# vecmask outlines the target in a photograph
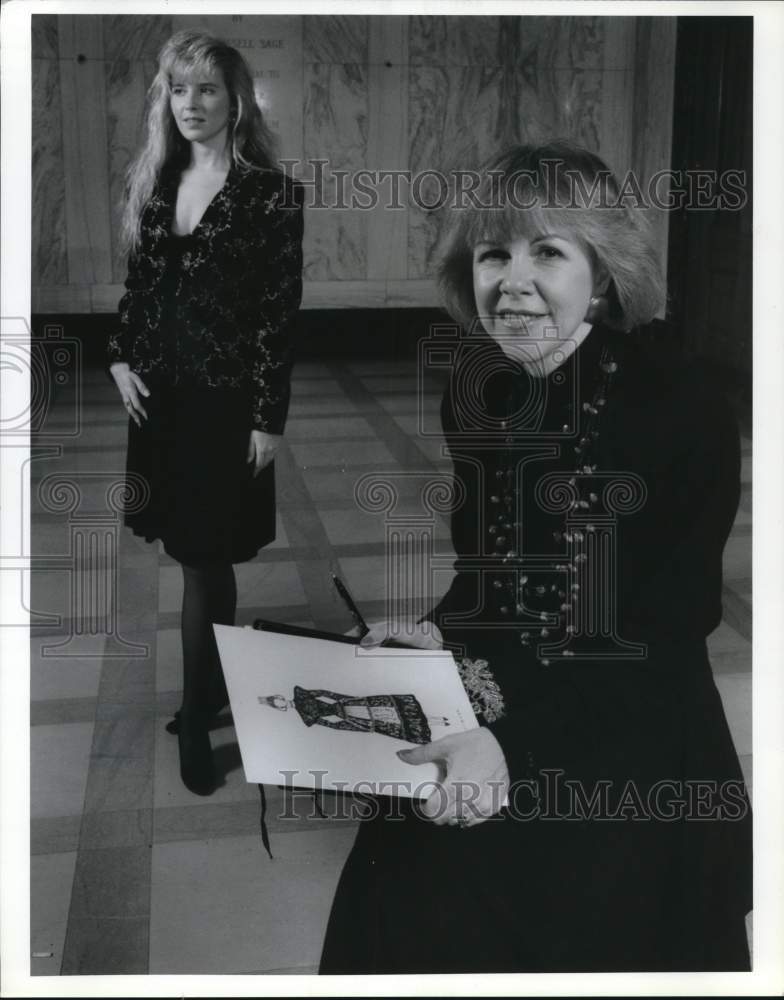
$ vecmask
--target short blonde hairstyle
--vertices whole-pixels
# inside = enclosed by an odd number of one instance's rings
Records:
[[[624,331],[651,321],[666,301],[665,285],[651,228],[642,208],[624,204],[617,180],[601,158],[576,144],[559,140],[542,145],[512,146],[479,169],[479,183],[471,192],[471,205],[453,204],[445,212],[439,243],[438,283],[448,313],[470,331],[477,317],[473,288],[473,248],[480,242],[499,242],[549,233],[562,234],[578,243],[591,260],[595,276],[609,278],[605,293],[608,303],[607,324]]]

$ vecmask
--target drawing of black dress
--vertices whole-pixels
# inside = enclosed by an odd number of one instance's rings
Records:
[[[431,742],[432,738],[427,719],[421,705],[413,694],[374,695],[354,697],[325,690],[310,690],[294,686],[294,705],[306,726],[318,725],[345,731],[377,733],[413,743],[424,744]]]

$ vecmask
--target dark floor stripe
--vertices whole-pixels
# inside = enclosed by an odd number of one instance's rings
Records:
[[[104,660],[95,707],[95,724],[85,792],[85,805],[80,828],[73,889],[70,904],[61,971],[62,975],[145,974],[149,971],[149,932],[151,884],[152,819],[156,712],[155,689],[155,628],[133,635],[136,642],[149,648],[148,656],[131,660],[110,656]],[[145,575],[147,586],[142,599],[157,606],[158,575],[157,552],[149,547]],[[127,567],[120,552],[119,595],[133,593],[139,578],[138,562],[131,568]],[[127,625],[124,609],[119,610],[120,626]],[[115,645],[107,639],[107,652],[111,653]]]
[[[36,700],[30,702],[30,721],[32,726],[93,722],[95,719],[97,698],[62,698],[58,699]]]
[[[434,471],[435,467],[431,461],[421,450],[413,439],[401,429],[392,416],[382,405],[375,394],[365,386],[360,378],[340,366],[334,364],[330,366],[334,377],[376,432],[379,438],[404,469]],[[416,390],[416,385],[409,385],[392,394],[410,397]]]
[[[255,801],[240,802],[164,808],[155,810],[154,821],[154,842],[159,843],[259,835],[260,805]],[[274,836],[292,833],[314,832],[323,829],[356,825],[356,818],[351,816],[348,806],[343,810],[344,816],[330,815],[323,818],[313,809],[311,796],[301,792],[287,809],[281,799],[269,806],[266,820],[270,834]]]
[[[752,641],[752,609],[750,604],[735,591],[726,586],[722,589],[723,620],[733,628],[746,640]]]
[[[252,625],[254,618],[263,617],[276,621],[287,622],[303,621],[313,618],[310,607],[307,603],[299,605],[272,606],[264,607],[238,607],[236,615],[236,626]],[[163,611],[158,614],[158,629],[179,629],[181,622],[181,611]],[[239,594],[240,601],[243,595]]]

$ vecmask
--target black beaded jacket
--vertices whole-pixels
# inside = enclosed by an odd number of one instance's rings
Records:
[[[119,330],[108,343],[108,363],[127,362],[140,376],[159,376],[178,386],[243,389],[249,395],[251,427],[275,434],[283,432],[290,396],[291,330],[301,297],[303,215],[301,187],[278,171],[232,167],[222,188],[214,198],[191,235],[176,238],[171,234],[179,177],[175,170],[164,173],[142,215],[140,248],[130,259],[125,293],[119,303]],[[176,242],[181,265],[174,272],[168,265]]]
[[[596,326],[571,358],[545,379],[534,379],[513,368],[490,338],[470,336],[458,354],[442,405],[442,424],[454,466],[456,494],[451,526],[457,573],[448,592],[429,616],[440,626],[447,642],[463,649],[474,682],[486,663],[503,694],[503,718],[490,720],[515,777],[525,772],[529,753],[541,764],[585,763],[599,746],[634,757],[633,742],[648,763],[656,726],[683,728],[675,718],[689,700],[682,692],[698,674],[710,681],[704,640],[722,617],[722,552],[739,502],[740,454],[737,426],[729,404],[699,371],[682,363],[669,329],[659,323],[627,335]],[[692,721],[694,735],[707,725],[731,758],[720,713]],[[481,706],[483,684],[468,693]]]

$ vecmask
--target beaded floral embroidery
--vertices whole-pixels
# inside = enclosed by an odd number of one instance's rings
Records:
[[[564,516],[563,529],[553,533],[554,541],[559,544],[565,541],[569,548],[559,561],[554,561],[549,581],[540,573],[540,584],[529,583],[529,574],[519,573],[496,577],[492,583],[494,601],[501,615],[518,618],[538,609],[542,624],[537,628],[523,628],[519,636],[521,645],[528,646],[535,644],[536,635],[544,640],[554,632],[553,641],[563,633],[570,639],[577,631],[575,624],[581,579],[588,579],[588,573],[582,565],[588,560],[586,536],[595,532],[597,526],[590,522],[575,531],[573,524],[577,516],[588,518],[599,502],[599,497],[590,486],[598,467],[592,455],[599,435],[599,425],[618,366],[609,347],[604,346],[599,363],[599,378],[590,403],[584,401],[582,434],[574,450],[577,460],[567,486],[574,494]],[[517,486],[514,480],[513,439],[511,435],[505,438],[506,449],[501,453],[501,467],[495,473],[500,486],[490,496],[492,522],[488,528],[501,566],[511,568],[524,561],[519,554],[519,521],[512,521],[518,502]],[[570,647],[557,652],[558,657],[571,657],[576,654]],[[550,665],[551,660],[546,654],[538,660],[545,667]],[[548,624],[555,614],[558,618],[558,624]],[[563,573],[569,573],[569,582],[563,582]]]
[[[493,675],[486,660],[479,659],[459,658],[457,662],[458,671],[475,715],[483,717],[488,724],[496,721],[505,715],[505,704],[500,688]]]
[[[186,242],[172,289],[166,285],[170,235],[177,194],[177,179],[173,174],[162,179],[143,212],[141,223],[141,247],[130,259],[125,293],[118,304],[119,328],[108,341],[108,364],[124,360],[142,377],[150,373],[165,374],[175,383],[220,389],[242,389],[250,393],[254,428],[281,434],[288,408],[291,328],[302,294],[302,215],[291,180],[274,171],[231,169],[223,189],[218,193],[191,234],[177,239]],[[172,332],[161,327],[168,295],[176,302],[178,347],[173,358],[167,355],[166,343]]]

